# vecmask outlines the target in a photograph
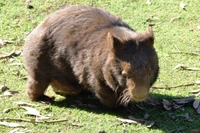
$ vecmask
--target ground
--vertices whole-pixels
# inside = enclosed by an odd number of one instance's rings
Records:
[[[199,115],[192,105],[193,101],[188,103],[177,109],[171,109],[166,106],[166,102],[162,103],[163,99],[166,99],[172,107],[172,99],[185,98],[194,94],[190,91],[198,90],[199,86],[195,82],[200,80],[200,72],[191,70],[184,69],[183,65],[192,68],[200,68],[200,44],[200,19],[199,15],[200,9],[200,2],[191,0],[169,0],[145,0],[141,1],[137,0],[73,0],[48,0],[32,1],[26,5],[25,0],[11,0],[9,1],[0,1],[0,84],[1,88],[0,95],[0,132],[4,133],[12,131],[31,132],[63,132],[75,133],[90,132],[95,133],[99,132],[118,133],[127,132],[154,133],[177,132],[187,133],[191,132],[195,133],[200,132],[200,122]],[[92,96],[83,96],[76,98],[69,97],[65,99],[63,97],[56,95],[56,102],[51,104],[35,103],[29,101],[25,91],[26,86],[27,74],[23,66],[23,58],[21,53],[21,49],[27,34],[44,19],[45,16],[64,5],[71,5],[73,4],[89,5],[96,7],[101,7],[106,9],[110,12],[120,17],[135,30],[139,32],[144,32],[151,24],[155,34],[155,47],[159,57],[160,73],[157,81],[151,90],[150,97],[158,102],[158,105],[150,105],[149,102],[145,103],[141,103],[131,109],[126,109],[110,110],[99,103],[99,101]],[[33,112],[33,116],[24,113],[28,106],[38,110],[40,114],[38,117],[45,116],[50,118],[41,121],[47,121],[42,123],[34,123],[36,116]],[[6,122],[10,122],[20,124],[24,127],[10,127],[1,125]],[[142,124],[134,123],[126,120],[134,119],[138,122],[142,122]],[[24,106],[14,103],[20,101],[26,102]],[[154,87],[170,87],[170,89],[157,89]],[[16,94],[8,94],[9,91],[16,91]],[[46,92],[55,95],[50,89]],[[37,106],[26,105],[28,102]],[[1,89],[8,87],[7,92]],[[194,85],[184,86],[189,83]],[[197,94],[196,100],[200,98]],[[13,118],[13,120],[8,120],[8,118]],[[144,124],[145,120],[149,124]],[[63,119],[65,122],[58,121]],[[183,85],[176,88],[177,85]],[[126,118],[125,122],[121,121]],[[30,121],[23,121],[24,119]],[[192,52],[197,54],[191,54]],[[22,121],[18,121],[17,118]]]

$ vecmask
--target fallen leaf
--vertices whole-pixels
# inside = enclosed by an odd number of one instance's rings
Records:
[[[15,94],[18,94],[20,92],[16,91],[5,91],[3,95],[6,96],[11,96]]]
[[[184,9],[185,9],[185,8],[187,4],[181,2],[180,5],[181,8]]]
[[[98,133],[106,133],[106,131],[105,130],[102,130],[98,131]]]
[[[197,113],[200,114],[200,105],[197,110]]]
[[[26,129],[16,128],[12,130],[7,133],[30,133],[32,131],[28,129]]]
[[[134,117],[129,115],[128,118],[132,120],[138,122],[136,123],[144,124],[146,121],[143,119],[138,119]]]
[[[156,122],[146,122],[145,124],[148,128],[152,127],[155,123]]]
[[[20,107],[23,108],[28,112],[23,112],[26,114],[36,116],[41,116],[39,111],[37,109],[25,106]]]
[[[155,106],[161,105],[161,101],[156,99],[148,98],[146,99],[145,99],[144,103],[145,101],[145,103],[150,105]]]
[[[51,114],[48,114],[48,115],[37,117],[36,120],[37,121],[45,120],[50,118],[54,115]]]
[[[5,43],[1,38],[0,40],[0,46],[6,45],[5,44]]]
[[[144,120],[145,119],[149,118],[149,114],[147,112],[144,116]]]
[[[24,105],[28,106],[32,106],[36,107],[40,105],[37,105],[25,102],[20,101],[18,102],[13,102],[17,104],[17,105],[21,105],[24,106]]]
[[[172,108],[172,103],[165,99],[163,99],[162,103],[164,108],[167,110],[171,110]]]
[[[200,92],[200,89],[195,90],[189,91],[192,93],[196,93]]]
[[[35,8],[30,4],[31,2],[31,0],[26,0],[26,8],[30,9]]]
[[[128,119],[116,118],[118,120],[124,123],[137,124],[138,124],[138,122],[133,120]]]
[[[171,130],[171,131],[168,132],[172,133],[178,133],[184,130],[184,128],[183,127],[179,127],[179,128]]]
[[[7,113],[11,111],[13,108],[7,108],[3,110],[3,113]]]
[[[196,100],[193,102],[193,106],[196,110],[200,105],[200,99]]]
[[[189,114],[190,113],[185,113],[185,117],[187,121],[193,122],[193,120]]]
[[[195,96],[189,96],[189,97],[178,99],[173,99],[174,102],[178,104],[185,104],[190,102],[194,100]]]
[[[174,109],[178,109],[184,106],[184,104],[173,104],[173,107]]]
[[[147,0],[146,4],[147,3],[149,6],[151,3],[151,1],[149,0]]]
[[[0,93],[3,92],[4,92],[9,89],[8,87],[4,85],[0,85]]]
[[[170,20],[170,22],[172,22],[178,19],[180,19],[180,16],[176,17],[175,17]]]
[[[174,117],[173,113],[168,113],[169,118],[174,119],[175,119],[175,115]]]
[[[0,122],[0,126],[1,125],[9,127],[24,127],[26,126],[16,123],[12,123],[4,122]]]

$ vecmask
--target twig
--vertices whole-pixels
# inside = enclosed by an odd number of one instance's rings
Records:
[[[154,86],[151,88],[156,89],[167,89],[176,88],[188,86],[199,85],[200,85],[200,82],[198,81],[197,81],[193,83],[188,83],[175,86],[168,86],[160,87]]]
[[[196,71],[200,71],[200,68],[194,67],[190,67],[180,64],[177,65],[177,67],[176,65],[174,69],[176,69],[180,67],[181,68],[184,70]]]
[[[192,52],[169,52],[172,54],[188,54],[196,56],[200,56],[200,53]]]
[[[15,53],[15,48],[13,51],[5,55],[1,56],[0,55],[0,60],[7,58],[9,58],[13,56],[20,55]]]
[[[70,121],[69,123],[67,119],[59,120],[44,121],[38,121],[34,119],[29,120],[29,119],[14,118],[0,118],[0,121],[14,121],[23,122],[38,123],[54,123],[63,122],[67,122],[67,124],[74,126],[79,126],[80,128],[81,125],[71,123]]]

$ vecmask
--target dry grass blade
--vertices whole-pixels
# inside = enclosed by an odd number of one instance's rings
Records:
[[[1,125],[9,127],[24,127],[26,126],[16,123],[12,123],[4,122],[0,122],[0,126]]]

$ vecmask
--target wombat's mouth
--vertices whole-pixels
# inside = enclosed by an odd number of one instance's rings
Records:
[[[141,97],[135,96],[131,97],[133,98],[133,101],[138,102],[144,101],[147,97],[148,96]]]

